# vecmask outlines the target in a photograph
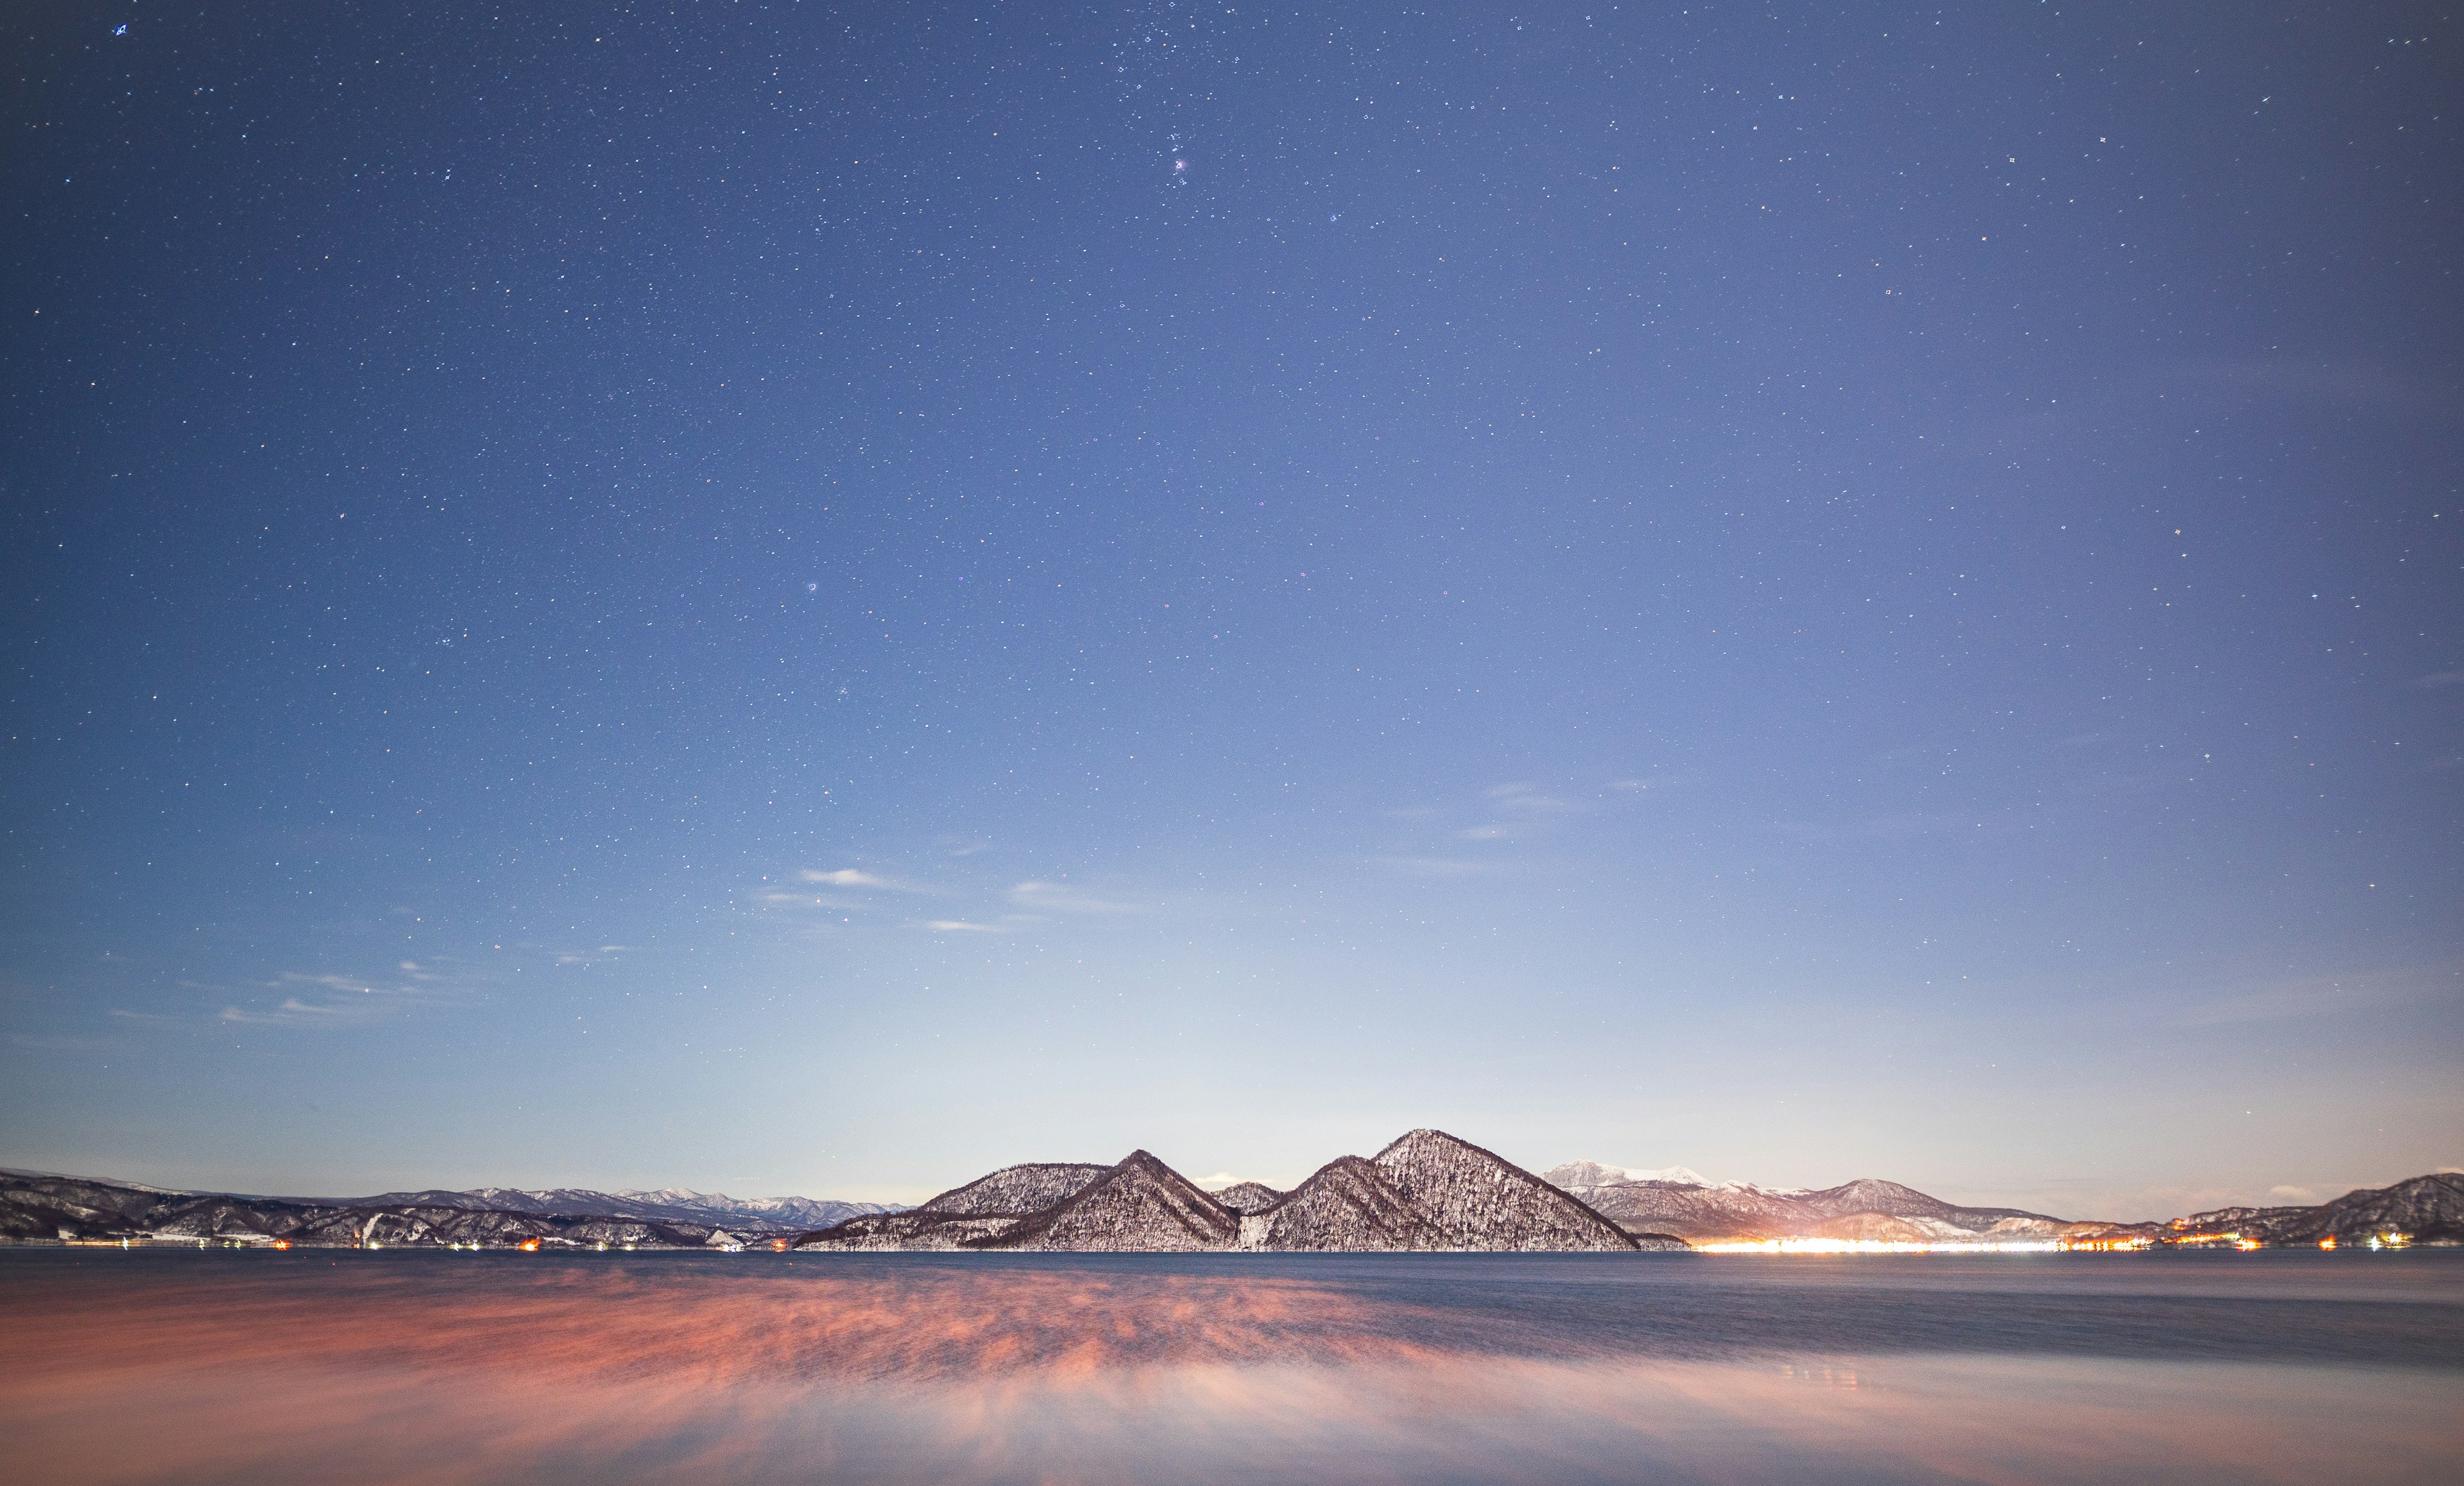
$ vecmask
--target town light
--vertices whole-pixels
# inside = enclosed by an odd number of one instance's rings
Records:
[[[1953,1241],[1932,1242],[1819,1238],[1778,1238],[1771,1239],[1696,1244],[1697,1252],[1719,1254],[1836,1255],[2023,1254],[2059,1252],[2063,1245],[2054,1240],[2023,1241]]]

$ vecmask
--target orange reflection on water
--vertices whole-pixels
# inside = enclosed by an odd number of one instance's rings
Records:
[[[1485,1344],[1476,1328],[1428,1329],[1428,1313],[1293,1278],[953,1266],[936,1270],[799,1264],[762,1273],[689,1268],[456,1271],[449,1264],[308,1261],[278,1273],[94,1267],[0,1282],[0,1429],[20,1479],[63,1482],[270,1481],[323,1476],[454,1486],[532,1480],[985,1482],[1971,1480],[1975,1482],[2440,1480],[2456,1446],[2457,1387],[2452,1373],[1983,1357],[1874,1357],[1708,1363],[1541,1356]]]

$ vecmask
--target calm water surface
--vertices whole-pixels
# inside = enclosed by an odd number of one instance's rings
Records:
[[[2464,1447],[2464,1252],[1976,1257],[591,1256],[56,1251],[0,1254],[0,1477],[45,1482],[2455,1482]]]

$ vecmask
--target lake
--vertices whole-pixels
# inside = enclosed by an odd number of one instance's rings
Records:
[[[2453,1482],[2464,1449],[2464,1251],[1837,1258],[1686,1256],[721,1256],[21,1250],[0,1254],[0,1475],[31,1482]]]

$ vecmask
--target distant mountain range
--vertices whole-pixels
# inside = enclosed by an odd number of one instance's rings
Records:
[[[537,1191],[501,1189],[393,1192],[360,1198],[293,1198],[173,1191],[135,1184],[0,1170],[0,1239],[11,1241],[223,1242],[254,1245],[441,1247],[453,1246],[724,1250],[775,1241],[858,1214],[891,1211],[880,1205],[805,1199],[738,1199],[674,1189],[654,1192]]]
[[[587,1215],[627,1217],[654,1221],[720,1224],[761,1232],[801,1232],[829,1226],[856,1215],[900,1211],[896,1206],[792,1196],[781,1198],[739,1198],[675,1188],[655,1191],[521,1190],[490,1187],[462,1191],[392,1191],[370,1197],[317,1200],[346,1206],[429,1205],[546,1215]]]
[[[1767,1189],[1745,1183],[1674,1179],[1665,1173],[1634,1173],[1590,1162],[1573,1162],[1550,1169],[1545,1176],[1629,1230],[1659,1232],[1696,1241],[1808,1237],[1909,1242],[2048,1240],[2108,1233],[2121,1225],[2077,1222],[2013,1209],[1966,1207],[1947,1203],[1900,1184],[1869,1178],[1820,1191]]]
[[[2403,1241],[2436,1244],[2464,1244],[2464,1173],[2441,1172],[2409,1179],[2386,1188],[2359,1190],[2321,1205],[2262,1208],[2233,1207],[2193,1214],[2167,1224],[2176,1240],[2234,1237],[2268,1245],[2315,1244],[2331,1237],[2341,1243],[2365,1242],[2373,1238],[2400,1237]]]
[[[1368,1158],[1340,1156],[1288,1192],[1247,1181],[1210,1194],[1144,1150],[1114,1164],[1033,1164],[1005,1168],[910,1209],[803,1198],[740,1199],[680,1189],[617,1191],[493,1189],[389,1192],[356,1198],[294,1198],[185,1191],[76,1177],[0,1170],[0,1243],[155,1242],[260,1245],[689,1250],[793,1247],[808,1250],[1204,1251],[1670,1251],[1722,1239],[1830,1238],[1912,1242],[2035,1240],[2150,1245],[2464,1244],[2464,1174],[2440,1172],[2308,1206],[2222,1208],[2158,1224],[2074,1221],[2018,1210],[1953,1205],[1896,1183],[1865,1179],[1816,1191],[1706,1182],[1683,1167],[1645,1171],[1575,1161],[1536,1175],[1445,1132],[1421,1128]]]
[[[798,1240],[798,1248],[826,1250],[972,1250],[1108,1252],[1292,1251],[1617,1252],[1686,1246],[1672,1238],[1632,1235],[1573,1195],[1493,1153],[1441,1131],[1417,1128],[1371,1157],[1339,1156],[1287,1193],[1251,1182],[1210,1194],[1143,1149],[1114,1165],[1034,1164],[1001,1169],[900,1213],[855,1217]]]

